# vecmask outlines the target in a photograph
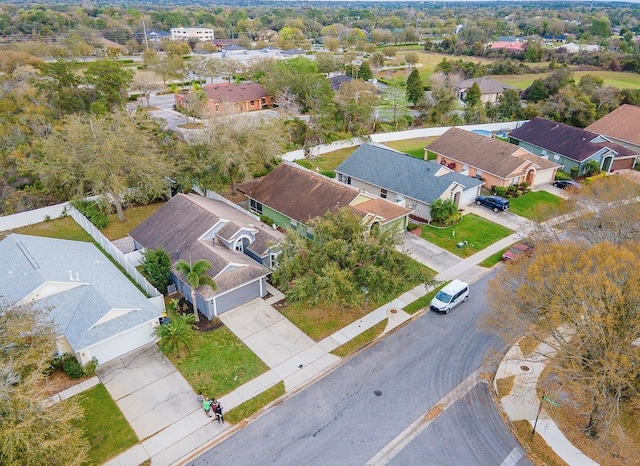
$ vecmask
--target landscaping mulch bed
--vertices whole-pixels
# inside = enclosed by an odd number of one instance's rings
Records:
[[[215,330],[225,325],[219,320],[221,319],[216,318],[210,321],[208,318],[199,311],[198,310],[199,321],[194,323],[197,327],[198,331],[202,332],[206,332]],[[193,314],[193,308],[190,302],[185,299],[186,298],[181,298],[179,302],[177,312],[180,314]]]
[[[85,377],[78,379],[71,379],[68,375],[61,371],[57,371],[49,375],[45,380],[44,384],[45,391],[48,396],[51,396],[80,383],[89,378],[90,377]]]

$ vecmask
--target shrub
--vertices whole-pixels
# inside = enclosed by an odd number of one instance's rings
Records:
[[[108,202],[102,201],[78,200],[70,203],[80,212],[97,228],[102,229],[108,226],[109,222],[107,215],[110,209]]]
[[[407,230],[410,231],[414,230],[420,227],[417,224],[413,223],[409,222],[411,223],[408,223]]]
[[[83,368],[73,355],[67,355],[70,357],[66,357],[62,365],[62,369],[70,378],[74,379],[78,379],[84,377],[84,370]]]
[[[579,167],[571,167],[570,172],[571,178],[575,178],[578,176],[579,172]]]
[[[276,223],[274,220],[269,217],[265,215],[261,215],[260,218],[261,222],[262,222],[270,226],[271,226]]]
[[[505,196],[507,192],[507,188],[498,186],[495,186],[493,189],[494,194],[500,196]]]
[[[83,371],[85,376],[93,376],[97,367],[99,363],[96,357],[93,358],[84,366]]]
[[[561,171],[557,171],[556,173],[555,180],[571,180],[571,176]]]
[[[321,174],[327,177],[331,178],[335,178],[336,176],[335,172],[331,170],[324,170],[320,172],[322,173]]]

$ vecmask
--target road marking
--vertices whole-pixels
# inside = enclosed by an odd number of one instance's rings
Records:
[[[512,466],[516,465],[519,460],[524,456],[524,452],[521,448],[515,447],[505,459],[501,464],[500,466]]]
[[[476,384],[482,380],[480,376],[483,368],[482,366],[468,376],[457,386],[448,393],[423,415],[412,423],[390,442],[364,464],[367,466],[381,466],[386,464],[400,452],[405,447],[410,443],[425,429],[459,399],[465,396]]]

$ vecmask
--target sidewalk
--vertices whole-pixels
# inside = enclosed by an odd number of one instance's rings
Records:
[[[328,353],[386,319],[387,325],[383,333],[389,332],[412,318],[403,308],[428,293],[424,285],[419,285],[317,343],[279,349],[280,355],[273,360],[273,355],[261,354],[263,342],[253,344],[259,357],[267,357],[270,370],[220,398],[222,405],[228,411],[284,380],[287,395],[301,389],[335,368],[343,360]],[[136,465],[149,460],[152,465],[184,464],[191,458],[241,427],[209,422],[196,404],[194,393],[193,409],[186,409],[183,417],[155,434],[143,439],[140,443],[107,462],[108,466],[125,466]],[[520,240],[522,235],[515,233],[465,259],[461,259],[428,243],[430,248],[423,254],[413,254],[415,259],[437,271],[436,280],[447,281],[456,278],[472,283],[491,271],[477,265],[490,256]],[[262,328],[272,337],[278,332],[289,332],[294,330],[282,327],[282,316],[265,309],[284,298],[281,293],[269,285],[268,291],[273,296],[264,301],[265,308],[261,311],[262,305],[252,311],[250,318],[243,316],[234,325],[241,338],[251,349],[252,343],[244,340],[256,339]],[[545,438],[562,458],[565,451],[575,455],[581,454],[564,437],[551,420],[538,421],[539,431],[547,433]],[[495,378],[507,377],[518,371],[519,364],[508,364],[517,353],[508,353]],[[524,403],[509,416],[515,420],[518,415],[530,417],[532,404],[537,411],[538,401],[533,398],[522,398]],[[501,222],[516,230],[528,221],[512,214],[501,218]],[[522,390],[535,392],[537,377],[524,379]],[[494,212],[479,210],[478,214],[484,217],[491,217]],[[74,388],[74,392],[67,395],[59,394],[60,398],[71,396],[82,390]],[[513,397],[522,397],[522,392],[516,392],[514,383]],[[574,462],[568,464],[588,464]]]
[[[494,389],[497,394],[497,381],[509,377],[514,377],[511,392],[500,399],[501,406],[511,421],[525,420],[529,422],[533,428],[541,403],[537,395],[537,389],[538,379],[545,367],[549,358],[553,356],[555,350],[543,341],[529,356],[524,357],[517,342],[508,352],[498,367],[494,381]],[[565,437],[553,420],[549,418],[543,409],[540,413],[536,427],[536,431],[561,459],[570,465],[598,465],[578,449]]]

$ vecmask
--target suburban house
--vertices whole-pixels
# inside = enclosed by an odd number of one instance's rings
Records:
[[[585,128],[587,130],[597,134],[601,135],[611,141],[626,147],[640,154],[640,107],[628,104],[624,104]]]
[[[232,43],[227,45],[222,48],[222,55],[223,57],[234,54],[244,54],[248,53],[246,48],[239,45],[235,44]]]
[[[249,206],[251,211],[268,218],[281,228],[294,229],[304,236],[313,237],[313,232],[309,225],[311,220],[328,212],[335,212],[341,208],[347,207],[362,219],[362,223],[369,228],[393,229],[404,230],[408,224],[409,210],[386,200],[366,193],[360,190],[294,164],[283,162],[267,176],[241,185],[238,189],[249,198]]]
[[[594,159],[602,171],[609,172],[621,169],[632,169],[640,154],[628,148],[613,142],[597,133],[575,127],[540,117],[536,117],[510,133],[509,138],[510,142],[517,144],[535,154],[560,164],[562,171],[575,176],[582,175],[585,164]]]
[[[506,187],[526,182],[530,187],[551,182],[555,179],[556,172],[560,168],[559,164],[545,159],[533,154],[522,147],[458,128],[451,128],[426,148],[426,155],[432,154],[436,156],[436,162],[443,165],[461,174],[482,180],[487,187],[494,186]]]
[[[211,112],[231,111],[236,112],[249,112],[271,107],[272,105],[272,96],[267,93],[259,83],[247,82],[238,84],[232,83],[228,83],[214,84],[202,86],[209,100],[208,105]],[[176,107],[186,108],[189,104],[189,99],[193,92],[181,92],[175,95],[175,99]]]
[[[458,173],[444,166],[431,161],[418,159],[386,147],[372,144],[363,144],[336,168],[337,178],[340,182],[388,200],[398,205],[410,209],[412,216],[430,221],[430,204],[437,199],[451,199],[459,206],[471,203],[479,193],[482,181]]]
[[[353,80],[354,79],[344,74],[338,74],[336,75],[330,76],[327,78],[329,82],[332,91],[337,92],[342,86],[344,84]]]
[[[205,273],[216,282],[218,289],[214,292],[210,286],[202,286],[196,289],[197,308],[209,319],[240,305],[266,294],[266,278],[276,263],[280,243],[285,235],[263,224],[255,217],[238,208],[221,201],[211,199],[195,194],[177,194],[130,233],[138,250],[162,248],[170,254],[172,261],[171,280],[181,294],[190,299],[191,289],[185,277],[175,269],[175,263],[179,260],[194,262],[201,259],[207,260],[213,266]]]
[[[513,87],[502,83],[489,77],[482,77],[480,78],[466,79],[456,84],[456,93],[459,99],[463,100],[467,97],[467,93],[474,83],[477,83],[481,92],[481,101],[484,103],[490,102],[491,103],[496,103],[505,90],[514,89]]]
[[[48,312],[58,331],[57,354],[72,353],[83,366],[96,357],[99,364],[103,364],[139,347],[155,341],[152,331],[158,325],[162,310],[148,299],[93,243],[16,234],[11,234],[0,242],[0,298],[9,303],[27,304],[31,302],[37,312]]]
[[[525,51],[526,47],[526,43],[521,41],[498,41],[491,43],[490,50],[504,50],[511,53],[520,53]]]
[[[176,28],[171,28],[170,31],[171,41],[177,41],[184,40],[213,41],[215,37],[214,36],[214,30],[211,28],[187,27],[180,27]]]

